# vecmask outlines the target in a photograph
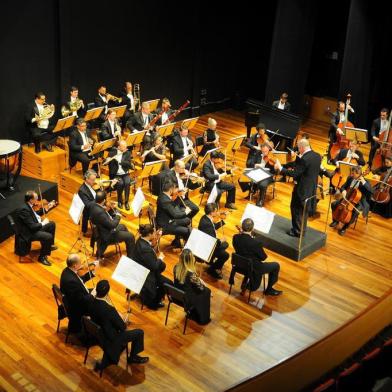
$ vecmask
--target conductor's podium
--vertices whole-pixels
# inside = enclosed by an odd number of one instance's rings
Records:
[[[53,146],[53,152],[49,152],[43,149],[39,154],[35,153],[34,146],[30,147],[27,145],[23,145],[22,167],[26,174],[46,180],[53,180],[58,181],[60,174],[66,167],[66,155],[63,149]]]

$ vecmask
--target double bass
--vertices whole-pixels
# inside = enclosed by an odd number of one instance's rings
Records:
[[[391,154],[392,150],[392,138],[391,125],[392,113],[390,112],[386,130],[380,132],[379,137],[379,143],[380,145],[375,154],[372,163],[372,171],[376,170],[383,166],[383,162],[386,156]]]
[[[354,127],[353,123],[349,122],[348,119],[348,108],[350,104],[351,100],[351,94],[347,94],[347,97],[345,107],[344,121],[339,123],[336,128],[342,130],[343,134],[337,133],[337,135],[336,142],[332,144],[331,151],[330,150],[331,159],[334,159],[341,149],[345,149],[348,148],[349,144],[349,140],[345,138],[345,131],[346,127]]]

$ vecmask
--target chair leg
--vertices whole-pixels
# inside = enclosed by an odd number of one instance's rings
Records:
[[[200,207],[204,198],[205,192],[204,193],[203,192],[199,203],[199,207]]]
[[[171,303],[170,300],[167,308],[165,323],[165,327],[167,325],[168,317]]]
[[[85,355],[84,360],[84,364],[86,364],[87,359],[89,351],[89,348],[91,347],[87,346]]]
[[[185,333],[187,325],[188,319],[188,315],[186,315],[184,326],[183,333],[185,336]]]
[[[128,371],[128,364],[129,366],[128,362],[129,352],[129,347],[127,342],[126,347],[126,368]]]
[[[67,344],[68,342],[69,334],[69,330],[68,328],[66,335],[65,343]]]
[[[232,288],[232,284],[230,284],[229,291],[229,296],[231,294]]]
[[[58,333],[59,332],[60,320],[58,320],[57,328],[56,333]]]
[[[252,293],[250,289],[249,288],[248,302],[249,304],[251,297],[251,293]]]

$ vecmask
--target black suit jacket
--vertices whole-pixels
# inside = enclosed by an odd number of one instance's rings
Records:
[[[184,147],[180,133],[176,133],[172,138],[171,142],[171,146],[173,155],[173,159],[174,161],[183,157],[184,155]],[[191,141],[188,136],[187,139],[187,146],[190,146],[191,142]],[[185,152],[185,156],[192,152],[189,150]]]
[[[132,167],[133,166],[131,160],[131,152],[128,150],[122,154],[121,165],[125,173],[129,173],[128,172]],[[112,179],[116,176],[119,166],[119,165],[116,159],[114,159],[110,161],[109,166],[109,175],[110,179]],[[118,150],[114,149],[110,151],[109,152],[109,157],[111,157],[115,156],[118,152]]]
[[[343,161],[347,156],[349,149],[341,149],[338,154],[332,161],[335,164],[335,166],[338,161]],[[359,157],[358,161],[358,165],[362,166],[365,165],[365,161],[362,152],[358,150],[355,150],[355,152]]]
[[[112,218],[108,215],[108,213],[103,207],[96,203],[91,203],[89,209],[90,219],[93,224],[97,226],[98,231],[100,238],[103,243],[107,243],[110,241],[112,233],[114,233],[120,221],[120,217],[116,215]]]
[[[379,137],[380,130],[381,126],[381,118],[379,117],[374,120],[373,120],[370,133],[370,140],[373,144],[374,143],[373,139],[374,135],[375,137]]]
[[[163,183],[170,181],[176,185],[178,188],[179,182],[175,173],[174,169],[169,169],[171,170],[164,171],[164,176]],[[190,189],[197,189],[200,185],[196,183],[193,183],[190,179],[187,184],[187,188]],[[183,180],[184,185],[184,187],[187,181],[186,179]],[[188,197],[188,195],[185,196]]]
[[[213,165],[211,160],[209,158],[204,164],[202,170],[202,175],[206,180],[206,182],[205,187],[207,191],[211,191],[214,186],[214,181],[218,179],[219,175],[214,173]],[[220,173],[221,173],[224,171],[220,169],[216,170]]]
[[[251,135],[251,137],[245,141],[244,145],[248,148],[249,148],[249,151],[246,164],[247,167],[254,167],[254,165],[256,161],[256,157],[261,154],[261,151],[255,149],[252,147],[258,146],[258,138],[260,137],[258,133]]]
[[[297,156],[295,163],[294,170],[289,170],[283,167],[281,172],[283,175],[287,175],[293,177],[295,184],[293,191],[293,196],[295,195],[298,199],[304,202],[304,200],[314,195],[317,188],[318,178],[320,170],[321,160],[321,156],[312,150],[310,150],[303,155],[301,159]]]
[[[41,230],[43,226],[38,221],[31,207],[26,203],[22,207],[16,211],[16,216],[17,222],[21,238],[22,237],[25,241],[30,241],[33,234]],[[42,215],[42,210],[37,212],[38,215]]]
[[[94,101],[95,107],[103,107],[107,105],[108,105],[109,108],[109,104],[107,102],[103,101],[103,100],[99,94],[95,97]],[[105,110],[104,108],[103,113]]]
[[[158,226],[164,228],[168,226],[171,223],[175,222],[176,219],[186,218],[187,216],[184,209],[182,209],[175,205],[171,198],[164,193],[162,193],[158,196],[157,203],[157,207],[156,218]]]
[[[113,131],[108,120],[104,121],[106,122],[103,122],[100,128],[100,140],[102,141],[112,139],[115,137],[113,133],[117,131],[115,124]]]
[[[34,100],[33,102],[28,105],[26,109],[25,115],[25,119],[27,127],[31,129],[38,127],[36,122],[31,122],[31,120],[35,118],[35,115],[39,115],[39,110]]]
[[[362,195],[361,199],[358,204],[363,213],[364,216],[368,216],[367,215],[370,209],[369,200],[373,192],[372,188],[369,182],[366,179],[366,183],[363,185],[361,182],[358,187],[358,188]],[[345,190],[349,192],[351,184],[352,184],[354,180],[352,176],[348,177],[346,182],[341,188],[341,190]]]
[[[95,202],[95,198],[85,183],[83,183],[79,189],[78,194],[82,201],[85,206],[85,209],[88,209],[91,203],[94,202]]]
[[[83,139],[80,133],[77,129],[78,128],[74,128],[70,134],[69,143],[70,156],[73,153],[78,153],[82,152],[83,140]],[[90,138],[90,132],[86,130],[86,134],[87,138]]]
[[[203,232],[217,239],[217,248],[221,246],[221,242],[217,237],[216,232],[216,230],[223,226],[223,221],[217,222],[218,223],[213,223],[210,218],[206,215],[203,215],[200,220],[199,222],[198,229]]]
[[[122,91],[120,94],[121,99],[122,97],[121,105],[125,105],[127,106],[127,110],[133,113],[134,109],[131,108],[131,100],[128,96],[126,91]],[[134,97],[134,101],[135,101],[135,97],[133,96]]]
[[[137,131],[141,131],[143,130],[145,125],[143,120],[143,116],[141,111],[139,111],[135,113],[130,118],[126,125],[129,130],[130,128],[131,132],[133,132]],[[149,113],[148,117],[148,121],[149,123],[153,119],[153,115]]]
[[[233,237],[233,246],[236,253],[244,257],[251,259],[255,261],[263,261],[268,257],[264,250],[262,246],[262,242],[256,238],[252,237],[247,234],[242,233],[240,234],[235,234]]]
[[[155,124],[158,126],[162,125],[162,118],[163,117],[159,118]],[[174,112],[174,110],[170,109],[167,112],[167,116],[170,117]],[[156,112],[154,113],[157,115],[158,115],[162,112],[162,108],[157,108]]]
[[[283,111],[285,111],[290,112],[291,110],[291,105],[290,103],[286,101],[285,105],[284,103],[284,107]],[[278,108],[280,100],[275,100],[277,101],[273,101],[272,106],[276,108]]]

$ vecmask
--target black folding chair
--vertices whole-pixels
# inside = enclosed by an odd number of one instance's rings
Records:
[[[52,285],[52,290],[57,307],[58,313],[58,320],[56,332],[58,334],[59,330],[61,320],[68,318],[68,314],[66,306],[64,302],[64,296],[59,287],[55,284]],[[67,328],[67,330],[65,342],[66,343],[68,342],[69,334],[69,328]]]

